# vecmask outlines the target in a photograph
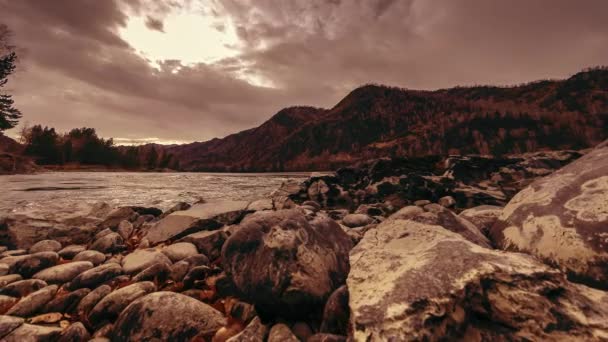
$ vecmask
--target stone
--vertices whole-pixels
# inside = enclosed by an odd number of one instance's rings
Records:
[[[313,335],[306,340],[306,342],[344,342],[348,341],[346,336],[332,334],[322,333],[318,333]]]
[[[66,294],[57,294],[54,299],[53,299],[46,304],[43,311],[46,312],[51,312],[70,313],[74,311],[81,300],[92,291],[86,288],[82,288],[75,291],[70,292]]]
[[[17,274],[8,274],[10,275],[6,275],[0,276],[0,288],[1,288],[11,283],[18,281],[23,280],[23,277],[21,275]]]
[[[42,219],[20,214],[13,214],[6,218],[4,225],[0,224],[0,244],[19,249],[28,249],[39,241],[48,239],[55,240],[63,245],[88,243],[92,237],[97,228],[94,224],[89,223],[79,224],[75,226],[68,223],[60,222],[46,219]]]
[[[230,307],[229,312],[230,316],[242,322],[248,322],[252,320],[257,314],[253,305],[242,301],[235,301]]]
[[[117,228],[117,232],[124,240],[128,240],[132,233],[134,229],[133,224],[128,221],[125,220],[121,221]]]
[[[16,329],[22,325],[25,321],[23,318],[19,317],[10,316],[4,315],[0,315],[0,339],[9,334]]]
[[[119,252],[125,249],[126,247],[124,244],[124,239],[117,233],[112,232],[96,240],[90,247],[91,250],[95,250],[104,253],[114,253]]]
[[[96,326],[106,320],[110,321],[114,319],[133,301],[149,293],[156,291],[156,287],[154,283],[150,282],[141,282],[129,285],[114,291],[107,295],[98,302],[89,313],[88,318],[91,323]],[[178,314],[173,316],[168,316],[173,318],[180,317]],[[166,313],[166,311],[161,310],[161,312]]]
[[[130,207],[122,207],[113,210],[106,216],[104,220],[100,225],[101,227],[106,228],[116,229],[121,222],[125,220],[130,221],[135,220],[138,214]]]
[[[227,342],[265,342],[268,334],[269,330],[268,326],[262,323],[260,319],[257,316],[251,320],[251,321],[245,328],[245,329],[238,334],[225,341]]]
[[[193,244],[197,247],[198,251],[206,255],[209,259],[214,260],[220,256],[222,247],[228,236],[225,232],[217,230],[219,231],[202,231],[197,233],[191,234],[178,241],[183,242],[188,242]]]
[[[60,335],[63,329],[56,327],[52,327],[30,324],[25,323],[21,325],[10,333],[2,338],[2,342],[18,342],[41,341],[55,341]]]
[[[186,242],[178,242],[180,243],[175,243],[165,247],[160,251],[167,256],[172,262],[176,262],[184,259],[191,256],[199,254],[197,248],[194,244]]]
[[[86,250],[77,254],[73,259],[73,261],[86,261],[90,262],[94,265],[96,266],[102,264],[106,259],[106,258],[105,254],[95,250]]]
[[[456,204],[456,203],[455,199],[451,196],[443,196],[445,197],[441,197],[438,201],[438,204],[446,208],[451,208],[455,206]]]
[[[204,281],[213,270],[207,266],[197,266],[195,267],[191,267],[188,272],[185,276],[183,280],[184,288],[190,288],[194,287],[199,283]]]
[[[491,228],[496,222],[499,216],[502,214],[503,208],[498,206],[488,205],[482,205],[478,206],[464,210],[458,216],[467,220],[474,224],[483,234],[487,236]]]
[[[279,323],[272,326],[269,333],[267,342],[301,342],[292,332],[290,328],[286,325],[282,323]]]
[[[28,254],[28,251],[24,249],[16,249],[12,250],[7,250],[1,253],[0,256],[3,258],[11,256],[19,256]]]
[[[414,217],[420,214],[424,213],[424,209],[423,209],[419,206],[405,206],[390,216],[390,218],[395,219],[408,219],[412,217]]]
[[[87,287],[85,288],[94,288],[101,284],[110,280],[122,274],[123,272],[122,268],[120,265],[113,263],[109,264],[105,264],[95,267],[83,272],[74,278],[70,283],[68,287],[71,291],[79,288]]]
[[[36,279],[40,279],[50,284],[61,284],[66,283],[70,281],[78,275],[87,270],[93,268],[93,263],[86,261],[76,261],[74,262],[68,263],[55,266],[45,269],[33,275],[32,278]]]
[[[113,329],[113,324],[111,323],[107,323],[103,325],[98,329],[94,332],[93,337],[96,338],[109,338],[110,335]]]
[[[8,274],[10,270],[10,266],[6,264],[0,263],[0,276],[4,276]]]
[[[112,288],[107,285],[101,285],[90,292],[84,297],[82,299],[77,306],[76,311],[81,318],[87,317],[89,313],[98,302],[106,296],[112,292]]]
[[[227,240],[222,249],[222,260],[225,271],[237,288],[248,302],[255,304],[257,312],[262,316],[302,317],[326,301],[331,292],[343,284],[349,268],[348,253],[352,246],[352,242],[335,221],[321,215],[308,223],[301,211],[297,209],[288,210],[256,212],[247,217],[241,224],[241,228]]]
[[[197,335],[204,334],[212,335],[219,329],[226,324],[226,320],[221,313],[210,306],[197,300],[181,294],[172,292],[156,292],[142,297],[133,302],[123,311],[115,322],[111,340],[116,342],[127,341],[144,341],[148,340],[173,341],[186,341]]]
[[[36,313],[42,309],[54,296],[58,289],[58,285],[50,285],[32,293],[23,298],[18,302],[10,309],[5,313],[8,315],[24,317],[30,316]]]
[[[245,201],[218,201],[218,202],[198,204],[193,205],[190,209],[183,211],[177,211],[169,215],[161,220],[148,231],[146,237],[152,245],[169,240],[176,240],[189,234],[204,230],[213,230],[225,225],[229,225],[237,222],[245,215],[249,202]]]
[[[178,282],[182,282],[185,276],[188,272],[190,268],[190,264],[186,261],[182,260],[171,265],[170,270],[170,277],[173,281]]]
[[[86,250],[86,246],[84,245],[69,245],[57,252],[59,256],[63,259],[71,260],[72,259],[79,253]]]
[[[132,282],[153,281],[159,284],[163,284],[169,277],[171,270],[167,264],[163,263],[156,263],[140,272],[132,278]]]
[[[28,255],[27,255],[13,264],[10,271],[12,273],[18,273],[24,277],[28,278],[37,272],[46,268],[56,265],[59,260],[59,255],[55,252],[40,252]]]
[[[366,214],[348,214],[342,219],[342,223],[346,226],[352,228],[368,225],[375,222],[373,218]]]
[[[57,252],[62,249],[62,245],[58,241],[52,240],[43,240],[36,243],[32,246],[29,249],[29,253],[32,254],[40,252]]]
[[[6,313],[5,312],[9,310],[18,300],[18,298],[16,298],[9,296],[4,295],[0,295],[0,314]]]
[[[189,203],[183,202],[179,202],[176,204],[171,208],[163,213],[159,218],[161,218],[161,219],[177,211],[183,211],[187,210],[191,208],[191,206]]]
[[[63,331],[60,338],[59,338],[58,342],[76,342],[87,341],[91,339],[91,337],[88,331],[84,325],[80,322],[75,322]]]
[[[246,210],[252,212],[266,210],[273,210],[274,208],[272,199],[268,198],[269,199],[262,199],[251,202],[248,206]]]
[[[416,200],[414,203],[415,206],[423,207],[429,204],[431,204],[431,201],[427,200]]]
[[[95,235],[95,240],[97,240],[105,236],[114,232],[113,230],[109,228],[104,228],[106,229],[103,229],[96,234]]]
[[[512,198],[505,207],[498,221],[491,229],[490,235],[496,246],[502,249],[532,254],[550,265],[554,265],[566,273],[571,280],[604,290],[608,288],[608,140],[581,158],[548,176],[537,180]]]
[[[345,284],[331,294],[326,303],[323,312],[323,318],[320,329],[320,332],[341,335],[348,335],[348,328],[350,313],[348,301],[349,300],[348,289]]]
[[[351,314],[352,339],[359,341],[394,340],[441,340],[445,339],[490,341],[495,340],[599,340],[608,335],[608,293],[568,282],[562,273],[543,264],[533,257],[524,254],[503,252],[484,248],[465,239],[459,234],[451,232],[437,225],[431,225],[409,220],[395,220],[389,219],[367,234],[351,252],[351,269],[347,281]]]
[[[26,279],[12,282],[6,285],[0,289],[0,294],[5,295],[17,297],[21,297],[26,296],[31,293],[36,291],[48,285],[47,283],[41,280],[37,279]]]
[[[163,263],[169,266],[172,264],[171,260],[162,253],[154,249],[140,249],[133,252],[127,255],[122,261],[122,265],[123,269],[126,274],[134,274],[139,272],[157,263]]]
[[[313,331],[312,330],[308,324],[304,322],[295,322],[291,328],[292,333],[301,341],[307,341],[309,337],[313,335]]]

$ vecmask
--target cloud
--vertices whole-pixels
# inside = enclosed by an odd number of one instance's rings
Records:
[[[242,0],[176,1],[169,0],[103,1],[92,0],[18,1],[0,0],[0,12],[5,13],[2,20],[14,31],[14,42],[22,50],[20,70],[10,83],[18,106],[30,122],[54,126],[61,130],[82,126],[93,126],[105,137],[123,137],[132,141],[154,137],[166,141],[206,140],[257,125],[285,106],[299,104],[330,107],[354,87],[364,83],[375,82],[412,88],[431,89],[474,84],[512,84],[536,79],[565,77],[585,67],[605,63],[608,59],[608,22],[604,17],[608,10],[608,2],[601,0],[580,1],[552,0],[491,2],[483,0],[445,1],[435,0],[302,1]],[[175,12],[201,16],[215,31],[226,32],[233,29],[239,42],[230,46],[237,54],[212,63],[188,63],[178,60],[156,61],[137,50],[120,33],[133,17],[143,18],[148,29],[170,34],[166,19]],[[194,27],[186,33],[194,42],[201,33]],[[201,37],[198,46],[207,46]]]

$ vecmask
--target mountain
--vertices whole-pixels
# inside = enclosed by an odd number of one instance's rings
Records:
[[[24,146],[11,138],[6,136],[0,132],[0,174],[29,173],[34,172],[39,169],[35,164],[32,159],[22,155]]]
[[[369,159],[388,156],[396,157],[459,154],[489,154],[498,155],[554,149],[581,149],[590,147],[608,138],[608,68],[594,68],[580,72],[565,80],[546,80],[510,87],[483,86],[461,87],[431,91],[411,90],[379,85],[366,85],[354,90],[330,110],[308,107],[292,107],[283,109],[260,126],[221,139],[169,147],[168,151],[179,161],[180,169],[188,171],[282,171],[327,170]]]

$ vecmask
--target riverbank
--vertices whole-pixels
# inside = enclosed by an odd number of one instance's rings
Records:
[[[3,339],[16,342],[26,336],[42,340],[85,341],[92,337],[114,341],[163,340],[222,341],[326,341],[437,340],[450,337],[472,340],[514,339],[566,339],[601,340],[608,335],[607,282],[608,254],[603,239],[608,218],[603,204],[608,197],[608,186],[604,179],[608,172],[607,143],[582,156],[574,151],[528,154],[515,159],[456,155],[445,160],[430,158],[381,160],[300,181],[287,181],[269,196],[255,200],[224,200],[193,204],[180,203],[165,212],[154,207],[97,205],[84,215],[51,221],[11,214],[0,222],[0,241],[5,247],[0,260],[0,323]],[[577,253],[576,263],[568,256]]]

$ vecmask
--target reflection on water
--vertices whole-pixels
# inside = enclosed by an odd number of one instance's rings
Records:
[[[242,199],[251,200],[264,197],[277,188],[288,179],[304,180],[310,173],[240,174],[195,173],[129,173],[61,172],[30,175],[22,175],[0,176],[0,217],[9,213],[26,213],[33,216],[42,217],[70,216],[87,212],[94,203],[106,202],[114,206],[128,205],[153,206],[165,210],[179,201],[193,202],[201,198],[207,200],[230,199]]]

